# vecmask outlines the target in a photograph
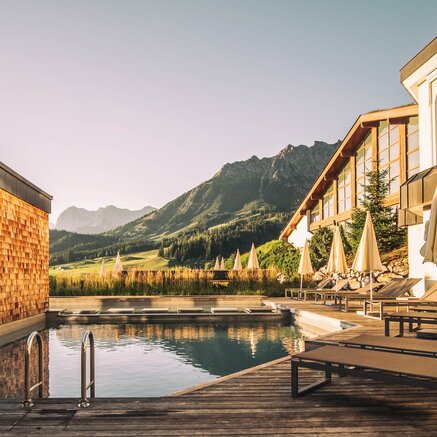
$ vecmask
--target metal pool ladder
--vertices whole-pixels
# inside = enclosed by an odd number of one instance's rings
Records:
[[[44,377],[43,362],[43,341],[41,335],[37,331],[33,331],[28,337],[26,346],[25,355],[25,398],[23,402],[23,407],[32,407],[34,404],[31,398],[31,392],[37,388],[39,389],[39,398],[43,397],[43,381]],[[37,383],[30,388],[30,376],[31,358],[31,354],[33,342],[36,337],[38,348],[38,377],[39,379]]]
[[[87,398],[87,391],[90,387],[90,397],[95,399],[95,356],[94,337],[91,331],[87,330],[84,334],[82,338],[81,351],[81,399],[78,406],[84,408],[90,405]],[[87,375],[86,366],[87,350],[88,344],[90,347],[90,380],[87,385]]]

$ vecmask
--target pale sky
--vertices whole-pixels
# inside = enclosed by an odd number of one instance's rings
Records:
[[[54,196],[52,222],[65,207],[73,205],[93,209],[110,204],[134,209],[149,205],[159,207],[210,177],[225,163],[257,156],[272,156],[287,144],[311,144],[316,140],[331,142],[343,138],[360,113],[410,103],[411,98],[399,83],[399,69],[437,34],[437,1],[413,0],[229,1],[225,0],[125,1],[96,0],[44,1],[0,0],[0,160]]]

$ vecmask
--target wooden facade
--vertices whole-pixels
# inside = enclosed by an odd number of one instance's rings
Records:
[[[287,240],[289,236],[296,228],[303,216],[307,216],[309,232],[320,228],[333,225],[350,220],[353,209],[359,205],[365,182],[365,173],[371,170],[375,170],[378,164],[381,168],[387,168],[391,179],[390,192],[386,199],[386,205],[397,207],[400,201],[399,188],[410,176],[409,169],[419,152],[419,146],[412,147],[413,139],[410,133],[409,123],[417,123],[418,110],[417,105],[408,105],[387,110],[377,111],[361,115],[356,121],[314,184],[290,221],[280,235],[280,239]],[[346,167],[348,171],[346,180],[340,178]],[[416,166],[411,171],[418,171],[420,167]],[[411,147],[407,146],[409,139]],[[332,190],[332,200],[330,195]]]
[[[21,198],[19,193],[14,191],[20,182],[25,188],[22,196],[27,198],[32,195],[32,190],[44,197],[47,202],[46,206],[50,207],[51,197],[17,175],[7,172],[10,181],[16,182],[11,188],[12,193],[0,187],[0,325],[44,313],[48,309],[49,279],[48,271],[49,265],[49,216],[48,212]],[[2,165],[2,169],[9,169]]]

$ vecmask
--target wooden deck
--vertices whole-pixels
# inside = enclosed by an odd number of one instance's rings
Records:
[[[290,398],[290,359],[286,358],[235,374],[175,395],[161,398],[121,399],[96,399],[88,409],[76,409],[77,399],[53,399],[37,400],[36,406],[29,411],[24,410],[18,402],[0,401],[0,435],[63,435],[98,436],[147,435],[152,436],[233,435],[310,435],[314,436],[331,435],[346,436],[356,433],[362,436],[371,435],[387,436],[396,433],[405,436],[437,435],[437,391],[405,386],[390,385],[380,382],[355,378],[334,378],[332,383],[302,398],[294,399]],[[293,306],[323,315],[338,318],[350,323],[360,323],[358,327],[336,334],[325,336],[322,341],[334,342],[340,338],[371,332],[383,334],[383,323],[377,320],[365,319],[353,313],[341,313],[327,307],[303,302],[293,302]],[[302,370],[301,384],[313,382],[318,377],[314,371]]]

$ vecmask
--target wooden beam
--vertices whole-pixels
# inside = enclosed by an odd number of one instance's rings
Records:
[[[345,158],[350,158],[355,155],[354,154],[352,151],[344,151],[340,153],[340,157]]]
[[[311,195],[310,199],[313,201],[317,201],[323,199],[323,196],[319,195],[313,195],[315,194]]]
[[[325,175],[324,178],[325,181],[332,181],[336,180],[335,176],[329,175]]]
[[[377,127],[379,124],[379,120],[375,121],[365,121],[361,122],[361,127],[364,128],[370,128]]]
[[[396,124],[403,125],[407,124],[409,120],[409,117],[405,116],[400,116],[398,117],[392,117],[388,118],[388,123],[392,124]]]

